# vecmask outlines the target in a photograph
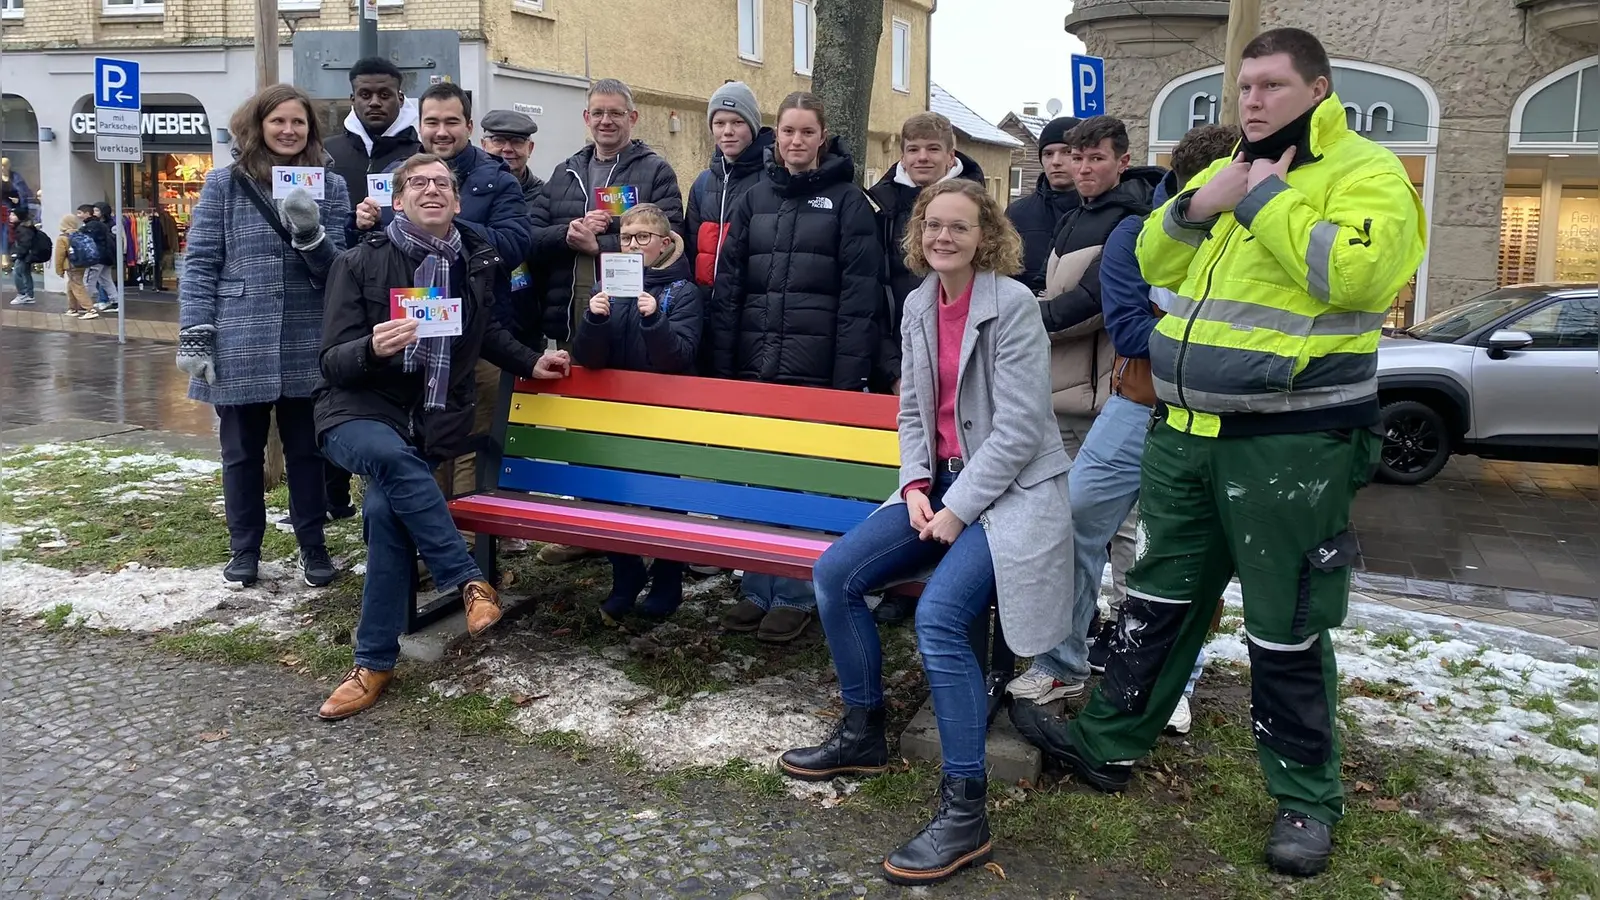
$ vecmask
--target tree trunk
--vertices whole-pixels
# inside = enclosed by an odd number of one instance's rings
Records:
[[[813,66],[813,88],[825,104],[829,132],[842,137],[848,151],[856,161],[858,182],[865,176],[869,130],[869,116],[880,40],[883,29],[884,6],[882,0],[818,0],[816,5],[817,41]]]

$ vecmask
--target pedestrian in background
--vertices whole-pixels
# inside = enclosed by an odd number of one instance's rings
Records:
[[[234,164],[208,173],[190,223],[185,276],[180,286],[179,368],[191,375],[189,398],[214,405],[219,417],[225,507],[233,556],[223,572],[227,580],[247,585],[256,582],[265,527],[264,453],[274,412],[284,451],[290,497],[290,518],[299,547],[302,576],[310,586],[327,586],[336,575],[323,538],[327,511],[323,460],[316,443],[312,395],[321,377],[319,364],[325,281],[330,267],[343,248],[344,228],[350,209],[344,179],[325,169],[324,197],[320,204],[302,187],[280,201],[272,200],[273,166],[325,167],[327,160],[311,99],[297,88],[279,84],[263,89],[237,109],[230,123],[237,155]]]
[[[12,276],[17,295],[11,302],[12,306],[31,305],[35,303],[32,267],[35,263],[48,261],[50,242],[36,226],[28,210],[13,211],[9,217],[13,231]]]
[[[73,263],[71,259],[71,236],[80,230],[82,223],[77,215],[68,213],[60,222],[61,233],[56,238],[53,256],[54,270],[58,277],[66,277],[69,308],[66,314],[73,317],[88,319],[98,318],[99,314],[93,307],[85,283],[86,267]]]

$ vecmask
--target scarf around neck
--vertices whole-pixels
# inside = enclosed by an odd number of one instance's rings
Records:
[[[1297,162],[1310,161],[1309,137],[1311,121],[1320,104],[1312,107],[1298,117],[1275,132],[1258,141],[1242,140],[1241,147],[1248,161],[1259,159],[1277,160],[1292,146],[1299,148],[1296,158]]]
[[[453,227],[447,239],[437,237],[411,222],[403,213],[397,213],[385,230],[387,237],[418,265],[414,273],[413,286],[419,288],[438,288],[448,293],[451,277],[451,266],[462,262],[463,247],[459,231]],[[405,349],[403,370],[407,372],[423,371],[425,379],[424,410],[441,410],[445,408],[448,391],[451,349],[449,337],[423,338]]]

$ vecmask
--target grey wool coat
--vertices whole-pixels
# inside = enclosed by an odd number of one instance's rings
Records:
[[[1051,405],[1048,336],[1044,330],[1037,298],[1023,284],[990,271],[976,275],[960,354],[955,409],[964,467],[944,498],[945,506],[970,527],[977,521],[985,529],[994,566],[1001,619],[1007,643],[1018,655],[1035,656],[1058,645],[1069,632],[1073,589],[1073,541],[1068,489],[1069,459],[1062,444]],[[883,507],[904,503],[901,496],[907,484],[932,477],[936,462],[937,276],[931,276],[906,299],[902,329],[902,387],[898,425],[901,458],[900,489]]]
[[[324,303],[324,280],[333,261],[344,249],[344,228],[351,209],[344,179],[328,170],[319,210],[326,237],[310,251],[294,251],[233,180],[231,166],[212,170],[207,176],[189,224],[184,272],[179,288],[180,329],[208,323],[216,327],[215,385],[192,377],[187,395],[192,399],[219,406],[271,402],[283,397],[310,398],[321,377],[319,360]],[[270,186],[260,187],[268,203],[272,203]]]

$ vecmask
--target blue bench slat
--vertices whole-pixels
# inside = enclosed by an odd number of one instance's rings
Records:
[[[842,534],[867,518],[878,504],[831,497],[582,466],[551,463],[522,459],[505,459],[499,483],[502,489],[576,497],[583,499],[707,515]]]

